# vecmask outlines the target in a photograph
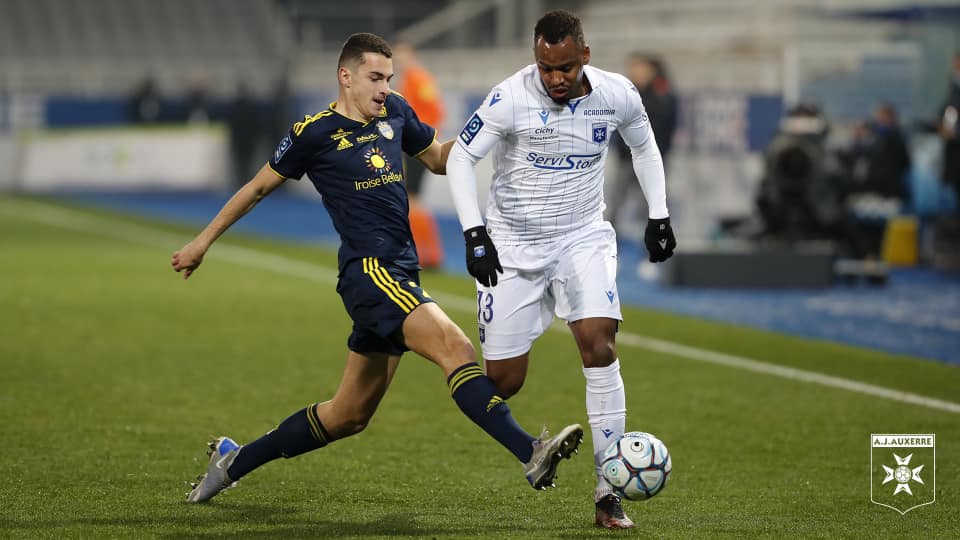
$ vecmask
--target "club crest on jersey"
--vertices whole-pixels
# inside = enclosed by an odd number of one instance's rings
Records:
[[[604,143],[607,139],[607,123],[594,123],[592,126],[592,139],[595,143],[600,144]]]
[[[281,141],[275,151],[274,158],[274,162],[279,162],[288,149],[292,146],[292,141],[289,135],[286,135]]]
[[[379,121],[376,125],[379,132],[386,138],[392,140],[394,132],[391,126],[388,122],[384,121]]]

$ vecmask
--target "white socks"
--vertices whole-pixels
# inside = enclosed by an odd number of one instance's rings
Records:
[[[582,368],[586,381],[586,409],[592,434],[595,466],[598,481],[595,493],[595,501],[613,492],[602,476],[600,466],[601,453],[624,433],[626,412],[624,384],[620,374],[620,364],[618,359],[609,366],[596,368]]]

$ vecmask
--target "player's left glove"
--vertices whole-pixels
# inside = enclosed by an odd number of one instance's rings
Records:
[[[496,249],[484,226],[477,226],[463,232],[466,244],[466,261],[468,272],[485,287],[496,286],[498,281],[497,272],[503,272]]]
[[[677,244],[674,233],[672,230],[669,217],[661,219],[648,219],[644,239],[649,256],[650,262],[661,262],[665,261],[672,256]]]

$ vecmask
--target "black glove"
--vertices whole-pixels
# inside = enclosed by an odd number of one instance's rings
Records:
[[[465,231],[464,236],[466,244],[466,263],[468,271],[473,277],[483,285],[488,287],[498,285],[497,272],[503,272],[496,249],[484,226],[478,226]]]
[[[665,261],[672,256],[677,244],[674,234],[671,227],[669,217],[661,219],[648,219],[644,237],[644,241],[648,252],[650,262],[661,262]]]

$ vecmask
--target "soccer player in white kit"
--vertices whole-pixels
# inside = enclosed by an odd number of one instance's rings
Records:
[[[586,407],[592,433],[597,480],[594,496],[597,527],[632,528],[634,523],[624,513],[619,498],[600,475],[599,455],[624,432],[626,411],[624,388],[614,340],[622,316],[616,282],[617,250],[614,229],[603,218],[603,174],[610,133],[616,128],[633,153],[633,166],[650,208],[645,241],[652,262],[669,259],[676,245],[666,205],[664,172],[661,157],[638,91],[625,77],[588,66],[590,55],[578,17],[563,10],[548,12],[538,21],[534,33],[535,64],[526,67],[493,88],[461,132],[449,155],[447,170],[455,205],[466,238],[468,271],[477,279],[478,326],[486,370],[504,399],[517,393],[525,380],[532,344],[547,328],[555,315],[567,321],[578,347],[586,380]],[[494,171],[485,224],[478,203],[474,165],[492,150]]]

